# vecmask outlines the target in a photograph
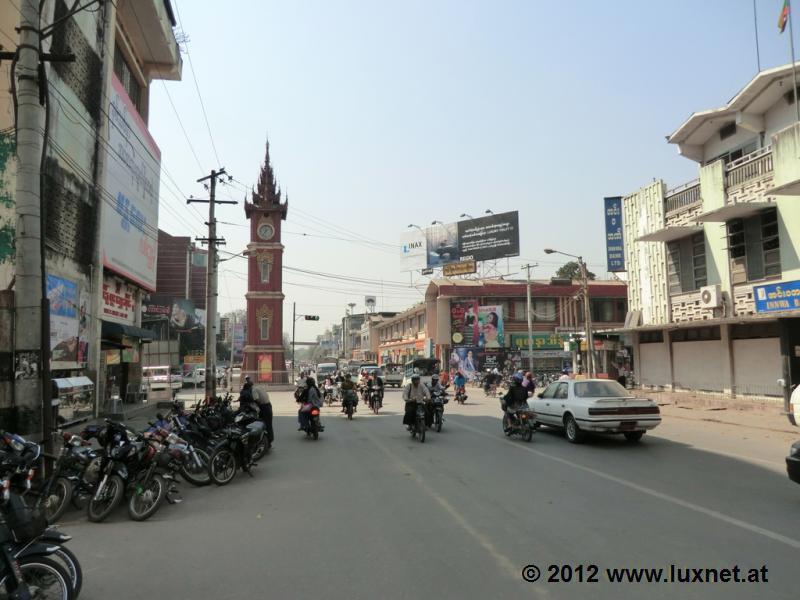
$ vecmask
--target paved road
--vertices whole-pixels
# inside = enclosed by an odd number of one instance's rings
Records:
[[[71,544],[85,567],[85,600],[130,599],[146,597],[215,599],[274,598],[408,599],[423,598],[797,598],[800,593],[796,567],[800,541],[800,488],[786,479],[781,466],[790,436],[675,419],[637,445],[606,437],[576,447],[554,432],[538,432],[531,444],[503,438],[496,401],[475,396],[466,407],[449,406],[444,431],[419,445],[402,428],[400,394],[390,391],[381,417],[359,413],[348,423],[335,409],[325,409],[326,430],[316,443],[296,431],[293,403],[289,393],[274,394],[277,442],[275,450],[257,467],[254,479],[239,475],[227,488],[187,488],[183,504],[165,507],[147,523],[130,523],[123,508],[104,524],[90,524],[77,513],[67,513],[63,528],[76,537]],[[666,566],[768,568],[768,584],[613,584],[605,582],[604,568]],[[599,565],[598,583],[525,583],[520,572],[528,563],[540,566],[546,579],[548,564]]]

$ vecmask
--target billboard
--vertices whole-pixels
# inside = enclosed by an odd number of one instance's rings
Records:
[[[477,272],[477,263],[473,259],[461,262],[448,264],[443,266],[442,273],[444,277],[473,274]]]
[[[484,261],[516,256],[520,255],[518,212],[512,211],[458,222],[458,260],[463,261],[469,260]]]
[[[135,288],[119,278],[104,275],[103,280],[102,305],[102,317],[104,320],[133,325],[135,321],[136,305],[136,299]]]
[[[478,360],[478,348],[474,347],[460,347],[452,349],[448,364],[450,370],[459,371],[470,381],[474,380],[480,368]]]
[[[143,319],[158,316],[169,318],[170,326],[173,331],[187,331],[204,328],[206,311],[196,308],[192,300],[183,298],[175,298],[167,296],[152,296],[147,300],[143,301]]]
[[[159,193],[160,151],[117,77],[112,74],[112,84],[109,96],[108,114],[109,122],[103,185],[110,199],[102,211],[101,240],[104,267],[122,275],[152,292],[156,286],[156,270]]]
[[[46,278],[46,291],[49,302],[50,334],[51,368],[57,369],[76,368],[78,363],[79,351],[79,330],[80,326],[78,286],[75,282],[53,275],[48,274]]]
[[[478,306],[479,337],[478,346],[484,349],[499,349],[504,347],[504,332],[503,309],[503,305]]]
[[[607,270],[610,272],[616,272],[625,271],[624,241],[622,209],[622,197],[606,197],[604,200],[604,206],[606,237],[607,263]]]
[[[531,335],[533,347],[534,351],[541,350],[559,350],[563,351],[564,344],[569,342],[569,335],[550,333],[540,333],[538,332]],[[522,333],[520,334],[511,334],[511,345],[514,349],[521,350],[528,350],[528,333]]]
[[[761,313],[800,309],[800,280],[789,281],[758,286],[753,287],[756,312]]]
[[[478,321],[478,300],[467,300],[465,301],[452,301],[450,305],[450,333],[453,346],[472,346],[476,345],[479,338]]]
[[[402,266],[404,270],[417,270],[427,268],[427,243],[424,231],[414,229],[404,233],[401,237]]]

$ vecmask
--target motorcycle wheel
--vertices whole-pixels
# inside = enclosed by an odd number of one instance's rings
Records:
[[[209,462],[209,475],[212,482],[219,486],[226,485],[234,478],[237,468],[237,461],[236,457],[230,448],[222,447],[215,451],[211,456]]]
[[[373,404],[373,411],[376,416],[379,412],[380,405],[379,402],[375,401]]]
[[[128,503],[128,512],[131,519],[135,521],[144,521],[156,513],[163,501],[166,495],[167,486],[165,481],[161,475],[156,473],[152,477],[149,483],[145,486],[138,483]]]
[[[420,443],[424,443],[425,441],[426,432],[426,428],[424,420],[421,420],[417,422],[417,427],[419,436],[418,440],[419,438]]]
[[[48,524],[52,524],[60,518],[65,511],[72,496],[73,490],[73,485],[69,480],[63,477],[59,477],[54,483],[48,495],[44,500],[44,513],[47,520]]]
[[[29,589],[31,598],[44,598],[56,600],[73,600],[76,596],[73,592],[69,576],[61,565],[49,558],[41,556],[28,556],[18,561],[23,580]]]
[[[435,426],[437,433],[441,432],[442,428],[442,420],[441,416],[437,414]]]
[[[348,420],[352,420],[353,418],[353,413],[352,408],[348,408],[347,412],[347,416]]]
[[[268,443],[267,436],[263,435],[256,446],[252,453],[251,457],[251,461],[255,462],[259,460],[266,454],[268,447]]]
[[[523,435],[523,440],[526,442],[530,442],[532,439],[533,433],[533,429],[529,427],[529,429],[528,427]]]
[[[78,597],[82,588],[83,578],[81,566],[76,556],[70,550],[63,546],[61,546],[51,555],[58,559],[59,564],[63,567],[70,579],[70,583],[74,598]]]
[[[210,458],[208,452],[198,448],[194,448],[194,451],[197,455],[202,465],[198,466],[193,457],[189,457],[187,463],[182,466],[179,472],[182,478],[191,484],[199,487],[207,485],[211,482],[208,472],[208,466]]]
[[[125,485],[121,477],[117,475],[111,475],[108,479],[103,493],[103,497],[99,500],[95,500],[94,494],[87,505],[87,518],[93,522],[100,522],[106,519],[121,501],[123,496]]]
[[[319,431],[318,426],[314,425],[313,427],[312,425],[312,436],[315,441],[318,440],[319,436]]]

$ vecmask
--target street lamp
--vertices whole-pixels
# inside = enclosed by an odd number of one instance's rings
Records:
[[[492,215],[496,214],[490,209],[486,209],[484,213],[485,214]]]
[[[467,213],[462,213],[460,216],[460,218],[469,217],[467,218],[473,219],[475,218],[471,215]]]
[[[419,226],[415,224],[410,224],[409,223],[408,228],[416,228],[422,232],[424,233],[423,229]]]
[[[594,349],[591,319],[591,312],[589,298],[588,272],[587,267],[581,256],[571,254],[548,248],[544,249],[545,254],[558,254],[577,259],[580,270],[582,291],[584,299],[584,309],[587,345],[587,370],[590,378],[594,377],[594,362],[593,353]]]
[[[431,225],[436,225],[438,224],[444,226],[445,224],[441,221],[435,220],[431,222]]]

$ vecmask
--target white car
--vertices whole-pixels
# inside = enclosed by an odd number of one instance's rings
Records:
[[[551,384],[535,398],[530,399],[528,403],[536,414],[536,423],[563,428],[569,441],[573,443],[580,443],[584,438],[586,433],[623,434],[628,441],[639,441],[646,431],[655,428],[661,421],[660,411],[656,402],[649,399],[635,397],[617,382],[603,379],[556,381]]]

